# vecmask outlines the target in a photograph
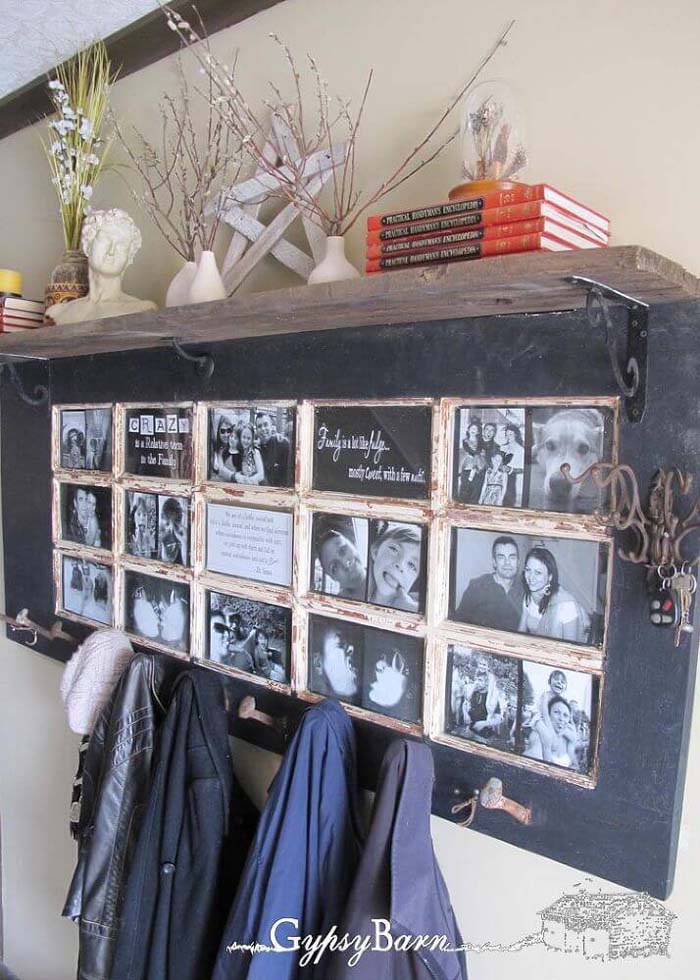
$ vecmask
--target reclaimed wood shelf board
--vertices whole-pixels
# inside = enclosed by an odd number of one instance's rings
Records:
[[[390,272],[347,282],[297,287],[236,296],[222,301],[16,333],[0,336],[0,357],[52,359],[167,346],[173,337],[183,344],[211,342],[348,327],[424,322],[506,314],[539,313],[579,309],[585,305],[586,291],[567,282],[567,278],[574,275],[592,278],[651,305],[700,297],[700,281],[670,260],[640,246],[618,246],[556,253],[533,253]]]

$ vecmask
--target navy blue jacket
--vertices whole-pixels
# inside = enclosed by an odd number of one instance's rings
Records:
[[[395,940],[398,936],[447,937],[446,950],[395,951],[366,951],[352,967],[347,962],[355,950],[332,953],[327,980],[467,980],[465,952],[456,952],[462,942],[446,886],[434,854],[430,830],[431,803],[434,775],[432,752],[425,744],[396,739],[387,749],[381,767],[370,829],[352,890],[338,929],[339,935],[376,937],[373,919],[385,919],[389,924],[388,933]]]
[[[174,686],[172,700],[161,731],[154,774],[126,890],[111,980],[209,980],[223,928],[256,829],[257,813],[233,775],[221,678],[213,673],[196,667],[183,673]]]
[[[272,945],[270,927],[280,918],[298,919],[298,927],[288,923],[277,931],[277,943],[286,945],[290,937],[323,934],[338,922],[346,903],[361,848],[356,795],[357,789],[355,739],[351,721],[337,702],[327,700],[306,711],[273,783],[227,924],[212,980],[294,980],[299,977],[322,979],[329,963],[325,956],[317,967],[300,968],[298,960],[304,951],[262,952],[228,951],[230,943]]]

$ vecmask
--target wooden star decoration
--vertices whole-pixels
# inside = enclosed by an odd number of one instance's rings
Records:
[[[259,167],[253,177],[232,186],[223,192],[218,206],[221,220],[233,228],[233,234],[222,268],[222,277],[228,293],[232,294],[260,261],[269,254],[306,281],[313,268],[324,257],[326,237],[322,229],[290,202],[266,225],[257,218],[263,202],[280,188],[283,176],[291,172],[286,168],[280,168],[281,176],[267,172]],[[341,144],[309,155],[303,163],[303,175],[309,177],[304,190],[309,197],[316,198],[332,175],[333,169],[344,159],[345,145]],[[278,114],[273,114],[270,129],[264,149],[265,156],[273,165],[285,158],[299,161],[301,157],[297,141],[286,122]],[[311,255],[286,239],[285,234],[296,218],[301,218]]]

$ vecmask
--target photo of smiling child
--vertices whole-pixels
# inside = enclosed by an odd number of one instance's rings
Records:
[[[365,601],[367,588],[368,522],[366,518],[355,518],[329,514],[314,514],[312,534],[312,556],[311,589],[315,591],[343,598]]]
[[[373,604],[390,607],[417,614],[424,612],[426,584],[426,538],[425,529],[419,525],[378,520],[371,520],[370,528],[369,566],[367,580],[367,601]]]

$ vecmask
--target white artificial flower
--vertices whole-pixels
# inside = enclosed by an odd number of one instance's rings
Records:
[[[85,162],[90,165],[97,166],[100,162],[99,158],[96,154],[92,153],[85,156]]]
[[[84,116],[81,122],[79,131],[80,135],[83,140],[88,140],[92,137],[94,133],[92,121]]]
[[[81,185],[81,193],[84,199],[89,201],[93,194],[93,190],[92,186],[88,185]]]
[[[64,91],[64,86],[58,79],[54,79],[49,81],[48,85],[49,89],[59,91]]]

